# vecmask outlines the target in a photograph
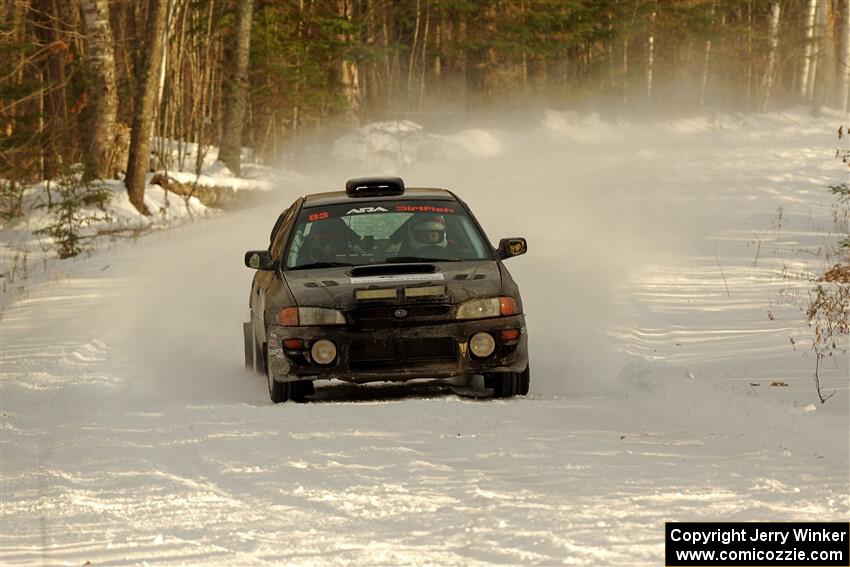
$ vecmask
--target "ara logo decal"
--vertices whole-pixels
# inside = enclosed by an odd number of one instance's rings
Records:
[[[388,212],[388,210],[382,207],[362,207],[358,208],[355,208],[348,211],[346,215],[367,213]]]

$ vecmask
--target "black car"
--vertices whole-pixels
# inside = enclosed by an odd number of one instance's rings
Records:
[[[526,253],[525,238],[504,238],[494,250],[467,205],[449,190],[426,188],[405,188],[401,178],[366,178],[347,181],[345,192],[318,193],[299,198],[278,219],[272,231],[268,250],[247,251],[244,264],[256,270],[249,299],[250,322],[244,323],[245,366],[266,375],[272,402],[303,401],[313,393],[313,380],[336,379],[355,383],[453,378],[452,383],[483,375],[483,393],[497,397],[525,395],[530,387],[526,327],[519,290],[501,260]]]

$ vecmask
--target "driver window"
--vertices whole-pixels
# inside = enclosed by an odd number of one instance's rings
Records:
[[[288,210],[280,214],[270,234],[269,247],[270,252],[273,245],[279,229],[282,224],[284,219],[288,212]]]
[[[276,233],[270,247],[270,253],[275,260],[280,257],[286,236],[291,225],[294,216],[295,206],[292,206],[288,211],[281,215],[279,221]]]

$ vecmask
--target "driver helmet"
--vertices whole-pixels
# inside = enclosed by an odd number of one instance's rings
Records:
[[[421,219],[417,219],[411,224],[412,240],[414,247],[420,248],[427,246],[434,246],[445,247],[447,243],[446,240],[446,225],[442,216],[428,216]]]
[[[347,236],[346,232],[347,228],[344,222],[338,218],[330,218],[332,219],[316,222],[314,225],[308,237],[311,242],[310,252],[313,260],[318,261],[334,261],[336,256],[344,252],[347,247]]]

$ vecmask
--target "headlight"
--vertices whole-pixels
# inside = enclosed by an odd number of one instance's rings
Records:
[[[459,306],[455,319],[478,319],[512,315],[518,312],[516,301],[512,297],[502,296],[503,297],[484,298],[471,300],[463,303]]]
[[[316,307],[287,307],[281,309],[278,314],[278,321],[281,325],[288,326],[310,326],[333,325],[341,325],[346,323],[345,319],[341,311],[332,309]]]

